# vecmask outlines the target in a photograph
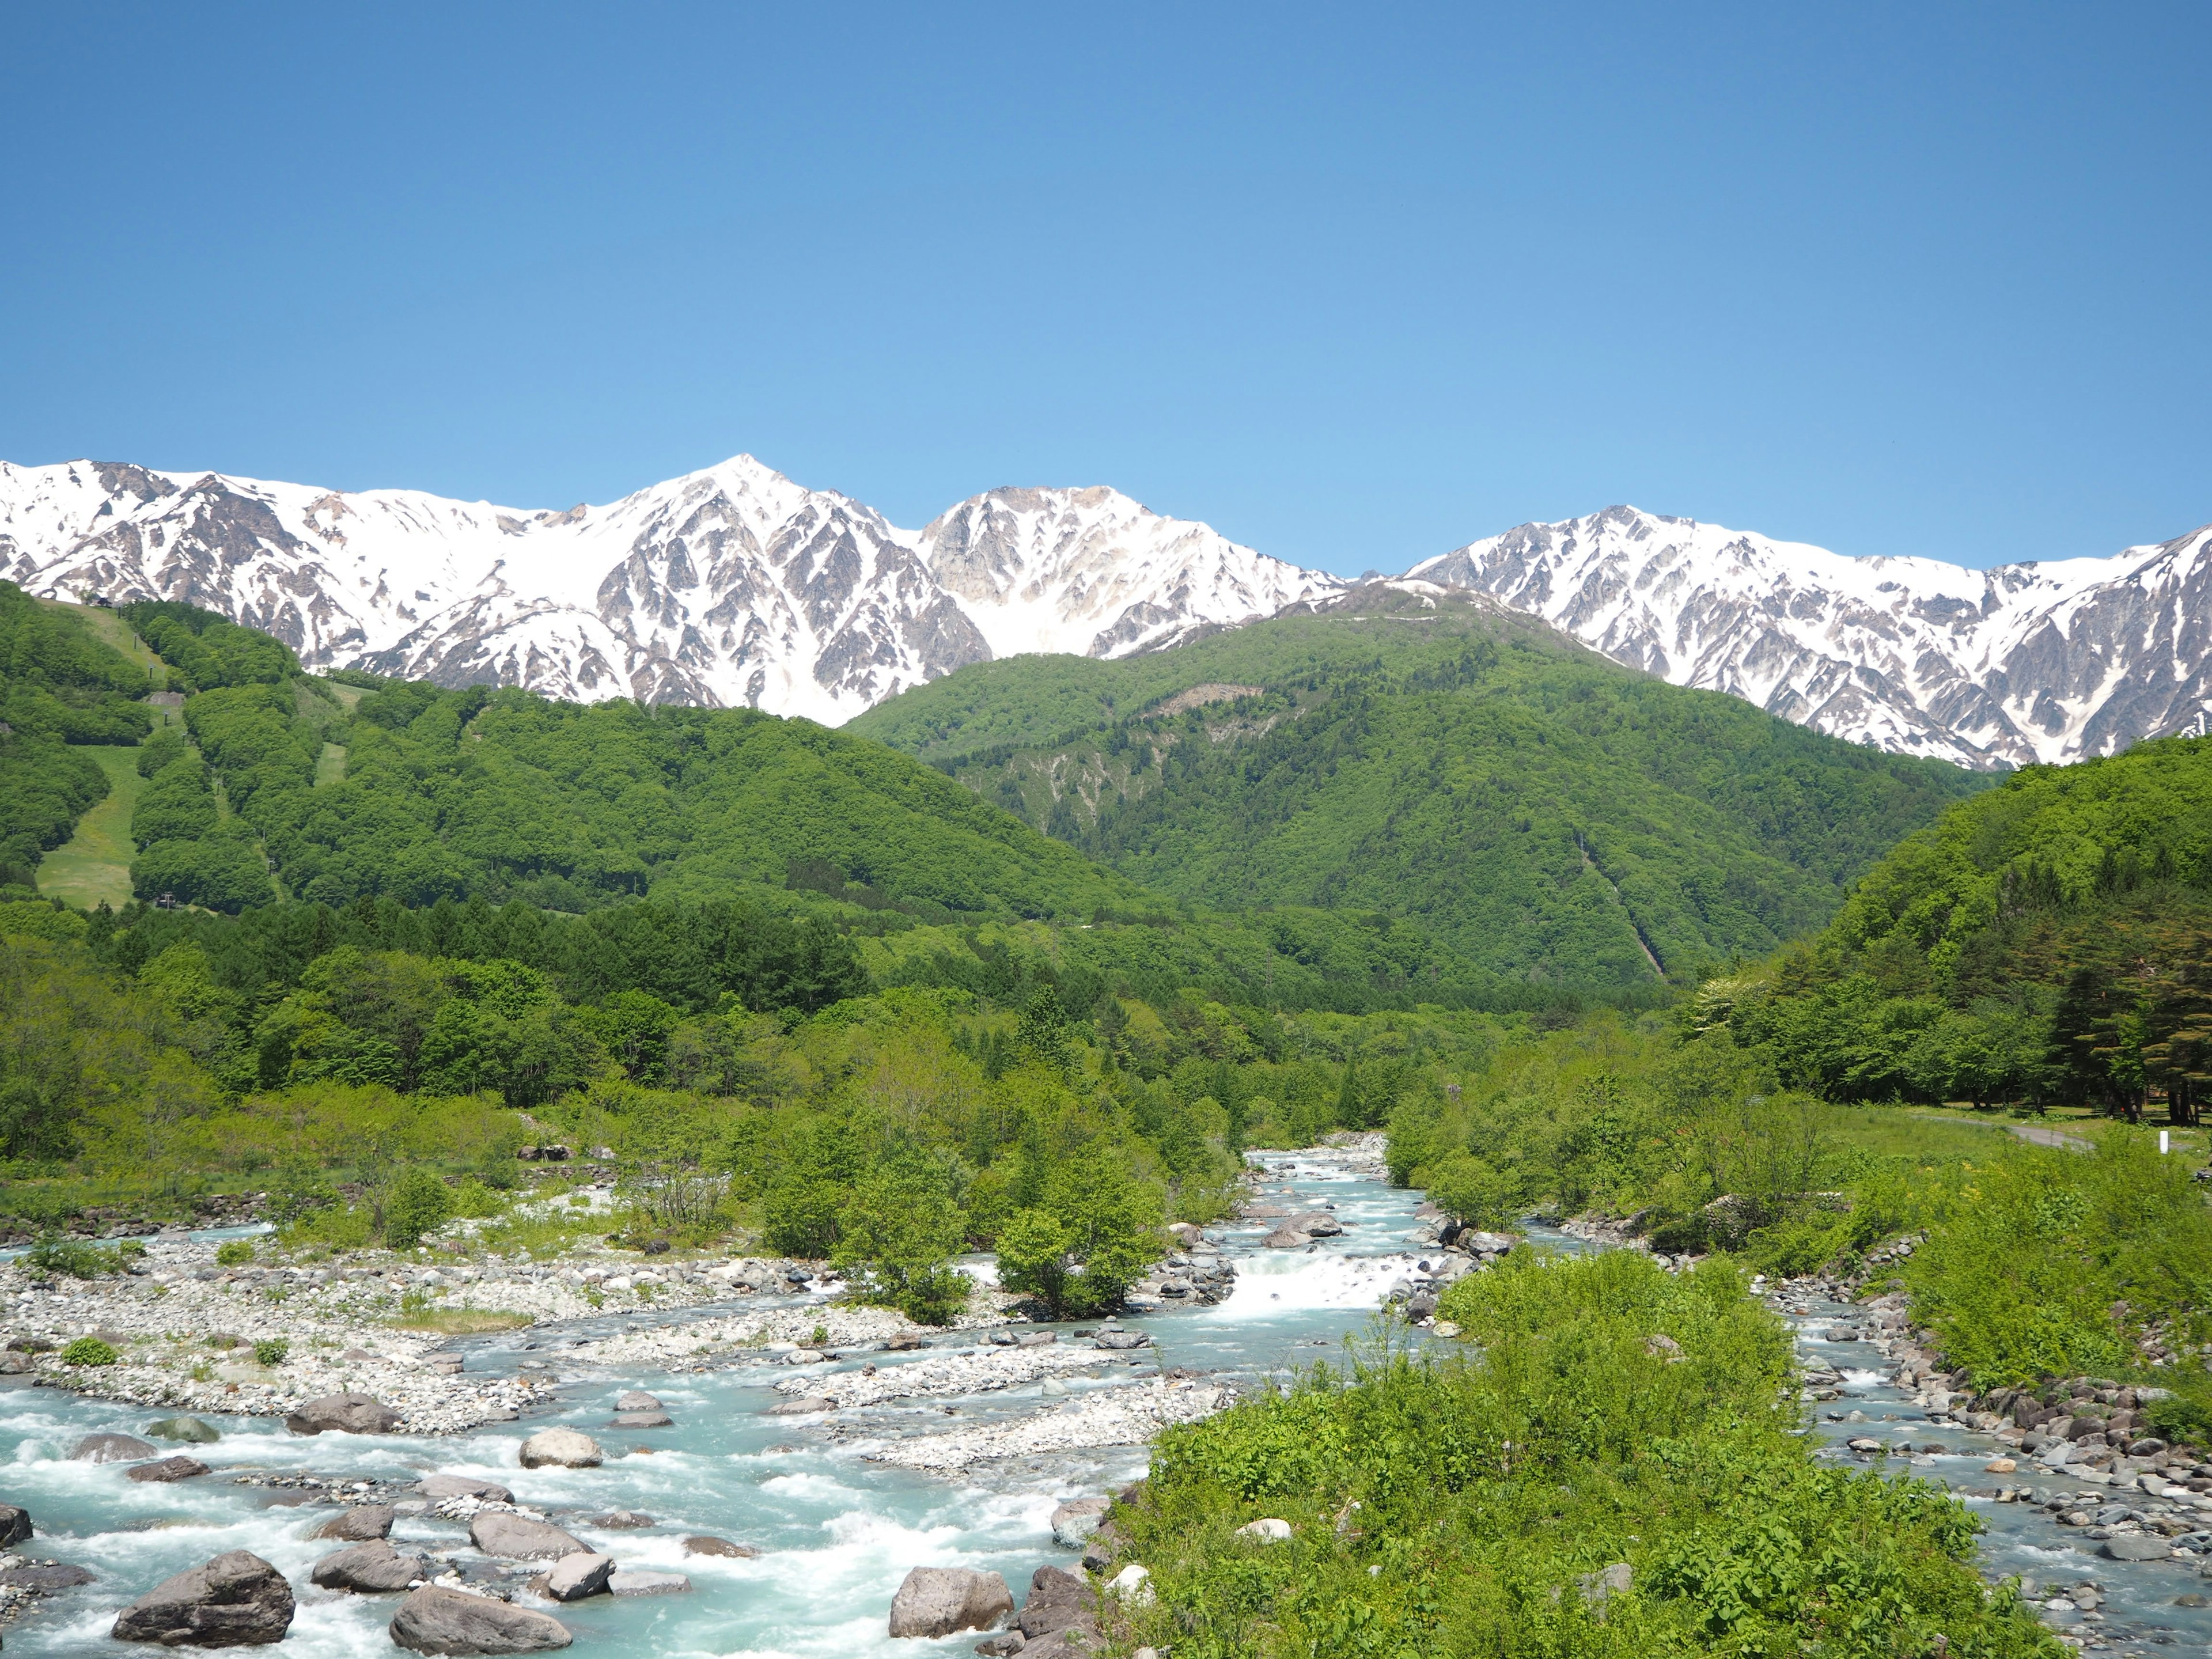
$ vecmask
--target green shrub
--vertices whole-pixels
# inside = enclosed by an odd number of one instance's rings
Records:
[[[418,1168],[407,1170],[394,1182],[385,1204],[385,1237],[387,1246],[396,1249],[412,1249],[424,1235],[447,1222],[453,1214],[453,1193],[433,1170]]]
[[[289,1343],[283,1339],[270,1339],[257,1341],[253,1346],[253,1355],[257,1364],[264,1367],[275,1367],[283,1364],[289,1355]]]
[[[81,1241],[68,1239],[50,1234],[41,1238],[23,1254],[22,1267],[34,1273],[87,1279],[119,1271],[121,1264],[120,1253]]]
[[[1977,1520],[1929,1484],[1818,1464],[1799,1428],[1790,1336],[1725,1262],[1674,1277],[1626,1251],[1566,1260],[1525,1253],[1453,1285],[1441,1310],[1461,1322],[1472,1342],[1446,1358],[1418,1358],[1383,1344],[1356,1349],[1344,1369],[1316,1367],[1285,1394],[1269,1394],[1162,1436],[1140,1495],[1115,1509],[1120,1559],[1148,1565],[1157,1601],[1126,1610],[1125,1639],[1218,1659],[1309,1659],[1309,1656],[1514,1655],[1530,1659],[1646,1659],[1650,1656],[1818,1654],[1872,1659],[1946,1651],[1990,1659],[2057,1659],[2063,1651],[2013,1590],[1987,1591],[1974,1566]],[[1261,1516],[1289,1522],[1290,1541],[1256,1547],[1236,1531]],[[1632,1569],[1630,1588],[1598,1601],[1585,1588],[1615,1563]]]
[[[112,1365],[118,1362],[118,1350],[103,1340],[88,1336],[76,1339],[66,1346],[62,1352],[63,1362],[73,1367],[100,1367]]]
[[[254,1249],[252,1243],[246,1238],[235,1238],[223,1241],[218,1244],[216,1254],[216,1261],[218,1266],[233,1267],[250,1263],[253,1258]]]

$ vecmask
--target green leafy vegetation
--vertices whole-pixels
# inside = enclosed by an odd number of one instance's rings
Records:
[[[103,1367],[116,1364],[119,1358],[118,1352],[112,1345],[99,1338],[87,1336],[75,1339],[63,1348],[61,1356],[64,1363],[73,1367]]]
[[[119,606],[117,612],[163,660],[173,688],[190,691],[253,684],[279,684],[300,674],[299,661],[289,647],[266,634],[235,624],[214,612],[177,601],[140,601]]]
[[[1130,1638],[1212,1659],[1316,1654],[1511,1653],[1568,1659],[1707,1654],[2057,1656],[2064,1651],[2013,1591],[1989,1594],[1971,1565],[1977,1524],[1967,1510],[1925,1483],[1818,1466],[1799,1435],[1790,1340],[1778,1321],[1747,1298],[1735,1268],[1717,1261],[1672,1278],[1646,1259],[1619,1251],[1572,1261],[1517,1255],[1452,1286],[1442,1311],[1463,1328],[1467,1356],[1420,1360],[1381,1347],[1357,1352],[1342,1370],[1319,1366],[1285,1395],[1266,1396],[1164,1436],[1139,1497],[1115,1509],[1121,1556],[1150,1568],[1156,1601],[1128,1614]],[[1263,1516],[1289,1522],[1287,1541],[1255,1541],[1237,1529]]]
[[[1896,836],[1987,781],[1939,763],[1880,754],[1824,737],[1722,695],[1684,690],[1637,674],[1476,602],[1405,599],[1379,616],[1281,618],[1152,657],[1073,669],[1060,659],[1026,658],[969,669],[892,700],[852,726],[933,757],[980,794],[1156,890],[1221,908],[1301,906],[1388,915],[1487,973],[1595,988],[1686,975],[1733,956],[1764,954],[1832,915],[1844,889]],[[1019,726],[1048,740],[1036,748],[971,740]],[[1073,730],[1047,731],[1042,720],[1082,713]]]
[[[2173,738],[2073,766],[2027,768],[1905,839],[1866,877],[1826,931],[1762,968],[1703,987],[1692,1015],[1698,1026],[1721,1024],[1770,1055],[1781,1079],[1831,1098],[2086,1104],[2137,1120],[2153,1098],[2163,1100],[2174,1123],[2193,1124],[2212,1074],[2212,740]]]

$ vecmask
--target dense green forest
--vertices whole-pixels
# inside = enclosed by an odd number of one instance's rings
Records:
[[[1879,754],[1790,725],[1732,697],[1674,688],[1620,667],[1479,601],[1395,593],[1365,600],[1372,615],[1281,618],[1164,653],[1104,665],[1030,657],[969,669],[888,702],[852,727],[933,757],[983,796],[1153,890],[1225,909],[1286,904],[1388,911],[1490,973],[1593,987],[1698,973],[1730,957],[1763,955],[1831,917],[1849,884],[1897,838],[1989,781],[1940,763]]]
[[[1700,1027],[1720,1025],[1771,1057],[1781,1079],[1834,1099],[2079,1103],[2137,1118],[2154,1096],[2179,1123],[2193,1123],[2212,1078],[2212,740],[2172,738],[2071,766],[2026,768],[1904,841],[1867,875],[1826,930],[1757,969],[1709,982],[1698,991],[1693,1018]]]

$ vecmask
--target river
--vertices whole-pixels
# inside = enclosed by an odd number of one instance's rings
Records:
[[[950,1479],[871,1461],[868,1449],[902,1435],[1076,1406],[1092,1392],[1174,1366],[1257,1380],[1334,1357],[1405,1269],[1417,1194],[1394,1190],[1340,1154],[1255,1153],[1285,1208],[1333,1205],[1346,1235],[1296,1252],[1258,1249],[1259,1226],[1218,1230],[1241,1270],[1233,1293],[1216,1306],[1152,1313],[1138,1321],[1154,1345],[1082,1375],[954,1401],[911,1401],[838,1413],[836,1420],[763,1415],[787,1369],[762,1361],[693,1372],[569,1372],[560,1354],[575,1337],[605,1334],[611,1322],[532,1330],[463,1344],[470,1370],[551,1364],[563,1381],[554,1413],[439,1440],[289,1436],[272,1419],[216,1419],[222,1442],[193,1449],[215,1467],[210,1476],[168,1486],[131,1482],[121,1467],[69,1461],[76,1440],[95,1430],[141,1433],[153,1413],[32,1388],[0,1394],[0,1431],[14,1449],[2,1498],[29,1509],[40,1528],[29,1553],[85,1565],[97,1582],[54,1596],[5,1632],[10,1653],[58,1656],[122,1650],[106,1633],[118,1607],[164,1577],[228,1549],[252,1549],[284,1571],[301,1601],[284,1651],[302,1659],[392,1654],[385,1626],[397,1598],[334,1595],[309,1586],[309,1565],[335,1546],[304,1536],[330,1510],[270,1507],[270,1491],[230,1479],[248,1471],[394,1480],[439,1470],[495,1480],[624,1565],[688,1573],[689,1595],[594,1599],[559,1610],[583,1655],[836,1656],[968,1653],[978,1637],[891,1643],[884,1620],[898,1583],[915,1565],[969,1566],[1001,1571],[1019,1596],[1036,1567],[1071,1559],[1052,1539],[1048,1518],[1061,1499],[1099,1494],[1141,1474],[1146,1453],[1136,1446],[1005,1460]],[[1991,1525],[1986,1552],[1993,1566],[2070,1585],[2087,1577],[2110,1588],[2100,1635],[2113,1653],[2212,1650],[2212,1616],[2169,1605],[2198,1583],[2178,1565],[2096,1561],[2023,1505],[1972,1500]],[[1911,1470],[1962,1487],[1987,1488],[1988,1437],[1933,1426],[1883,1376],[1872,1348],[1824,1341],[1832,1308],[1797,1322],[1809,1358],[1844,1370],[1846,1399],[1815,1412],[1817,1433],[1837,1446],[1847,1435],[1901,1431],[1955,1449]],[[521,1470],[516,1451],[526,1434],[558,1421],[596,1435],[611,1454],[600,1468]],[[617,1395],[635,1387],[658,1395],[677,1426],[643,1433],[606,1429]],[[392,1536],[402,1546],[469,1553],[455,1523],[403,1514]],[[837,1364],[887,1367],[975,1346],[973,1334],[952,1334],[916,1354],[852,1354]],[[687,1555],[683,1537],[703,1532],[757,1547],[754,1560]],[[626,1508],[655,1518],[642,1530],[596,1528],[585,1517]],[[1834,1404],[1858,1409],[1876,1426],[1825,1420]],[[1574,1251],[1589,1246],[1540,1227],[1532,1242]]]

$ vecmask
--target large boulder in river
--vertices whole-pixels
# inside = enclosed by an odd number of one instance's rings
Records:
[[[1049,1565],[1036,1570],[1017,1623],[1024,1638],[1032,1641],[1055,1632],[1071,1628],[1093,1636],[1097,1633],[1097,1595],[1087,1577]]]
[[[560,1559],[543,1578],[545,1594],[552,1600],[565,1603],[605,1593],[617,1564],[613,1557],[585,1550]]]
[[[512,1503],[512,1490],[498,1483],[447,1474],[428,1475],[416,1484],[416,1491],[431,1502],[436,1503],[459,1497],[470,1497],[489,1502]]]
[[[153,1462],[137,1465],[128,1471],[128,1477],[134,1481],[156,1483],[169,1483],[198,1477],[210,1474],[210,1466],[187,1455],[178,1454]]]
[[[33,1532],[33,1523],[27,1510],[16,1505],[0,1504],[0,1548],[9,1548],[30,1538]]]
[[[82,1437],[70,1454],[73,1460],[101,1462],[137,1462],[157,1457],[159,1452],[154,1445],[135,1437],[117,1433],[94,1433]]]
[[[520,1448],[519,1461],[523,1468],[531,1468],[550,1466],[574,1468],[598,1467],[602,1462],[602,1451],[592,1437],[570,1428],[552,1427],[529,1437]]]
[[[471,1518],[469,1534],[475,1547],[487,1555],[518,1559],[558,1559],[567,1555],[586,1552],[586,1547],[566,1531],[550,1523],[505,1511],[483,1511]]]
[[[314,1435],[327,1431],[340,1431],[363,1434],[383,1434],[393,1431],[401,1423],[399,1413],[367,1394],[347,1392],[307,1400],[286,1419],[287,1427],[295,1434]]]
[[[343,1541],[363,1541],[387,1538],[397,1514],[393,1506],[386,1504],[353,1505],[319,1524],[310,1534],[311,1538]]]
[[[939,1638],[965,1630],[988,1630],[1014,1609],[1011,1591],[1001,1574],[961,1568],[917,1567],[911,1570],[895,1596],[890,1613],[888,1634],[892,1638]]]
[[[550,1616],[464,1591],[428,1585],[411,1592],[400,1605],[389,1626],[390,1639],[399,1648],[426,1655],[501,1655],[537,1652],[568,1647],[574,1639],[566,1626]]]
[[[189,1415],[161,1419],[148,1425],[146,1432],[149,1437],[170,1441],[193,1443],[214,1443],[221,1440],[220,1432],[202,1419]]]
[[[1049,1522],[1054,1540],[1069,1549],[1079,1549],[1098,1529],[1110,1504],[1110,1499],[1100,1498],[1070,1499],[1055,1506]]]
[[[310,1571],[311,1580],[317,1587],[359,1593],[388,1593],[403,1591],[432,1577],[432,1570],[426,1557],[398,1551],[386,1540],[380,1539],[345,1548],[319,1559]]]
[[[129,1606],[116,1619],[112,1633],[118,1640],[210,1647],[274,1644],[283,1640],[295,1616],[295,1598],[286,1579],[270,1563],[247,1551],[233,1551],[167,1580]]]

